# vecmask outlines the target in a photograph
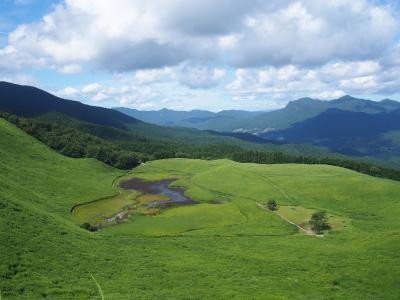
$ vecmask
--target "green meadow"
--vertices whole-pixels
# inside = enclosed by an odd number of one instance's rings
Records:
[[[0,119],[0,283],[1,299],[101,299],[97,283],[106,299],[399,299],[400,292],[400,183],[368,176],[345,169],[323,165],[278,164],[274,165],[242,164],[226,160],[209,161],[182,159],[161,160],[146,163],[126,174],[92,159],[74,159],[61,156],[7,122]],[[185,194],[200,203],[159,210],[152,215],[142,206],[152,200],[168,200],[159,196],[124,190],[118,187],[118,183],[133,177],[151,181],[170,178],[178,178],[170,185],[185,188]],[[332,229],[321,236],[304,234],[292,223],[306,226],[311,214],[318,210],[326,210]],[[80,224],[101,222],[124,210],[129,211],[129,217],[119,224],[108,226],[96,232],[90,232],[80,228]],[[275,200],[279,206],[278,211],[272,212],[263,208],[269,200]]]

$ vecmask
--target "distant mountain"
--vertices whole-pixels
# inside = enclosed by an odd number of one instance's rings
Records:
[[[386,112],[374,113],[374,114],[362,112],[347,111],[336,109],[330,109],[312,118],[294,124],[289,128],[262,134],[262,137],[282,142],[307,144],[327,147],[336,152],[349,155],[358,156],[371,156],[382,159],[387,159],[392,156],[400,156],[399,137],[397,133],[400,129],[400,107],[398,109]],[[397,103],[391,102],[387,104],[397,106]]]
[[[141,111],[139,110],[121,107],[116,107],[114,109],[145,122],[165,126],[187,127],[206,130],[227,131],[231,131],[233,123],[248,119],[261,114],[265,112],[262,111],[255,112],[239,110],[225,110],[217,113],[209,111],[203,110],[180,111],[165,109],[154,111]]]
[[[388,131],[400,129],[400,109],[394,111],[375,114],[347,111],[336,109],[330,109],[315,117],[296,123],[289,128],[269,133],[263,134],[264,137],[273,137],[298,142],[343,138],[365,137],[372,136]]]
[[[371,114],[389,112],[400,108],[400,102],[386,99],[379,102],[369,100],[359,99],[349,96],[342,96],[344,97],[329,101],[325,101],[308,98],[304,98],[289,102],[285,108],[274,111],[264,113],[254,117],[232,125],[237,128],[247,129],[255,133],[282,129],[290,127],[294,123],[303,121],[316,116],[330,109],[338,109],[346,111],[359,112]]]
[[[328,156],[333,154],[327,148],[339,153],[355,156],[366,156],[388,161],[396,160],[396,165],[400,165],[400,110],[398,102],[390,100],[375,102],[346,97],[327,102],[307,98],[289,103],[286,108],[273,112],[224,111],[217,113],[202,111],[181,112],[165,110],[158,111],[158,119],[177,119],[182,126],[187,123],[220,128],[239,121],[252,121],[263,115],[268,115],[270,120],[290,120],[300,120],[291,127],[269,132],[260,130],[257,136],[238,128],[232,132],[205,131],[192,128],[165,127],[144,122],[115,110],[91,106],[75,101],[60,98],[33,87],[0,82],[0,111],[7,112],[18,116],[34,118],[50,124],[55,124],[61,128],[72,128],[84,133],[103,139],[103,144],[118,148],[118,151],[127,150],[147,155],[159,155],[156,157],[167,157],[189,153],[210,153],[209,146],[214,147],[213,153],[231,153],[242,150],[279,151],[295,155]],[[330,106],[342,107],[342,110],[325,108]],[[148,117],[156,118],[153,112],[149,112]],[[206,154],[195,154],[201,157]]]
[[[241,150],[280,151],[294,155],[325,156],[333,154],[323,149],[293,145],[275,145],[260,138],[247,135],[222,135],[218,133],[190,128],[164,127],[140,121],[115,110],[91,106],[75,101],[68,100],[57,97],[37,88],[4,82],[0,82],[0,112],[7,112],[22,117],[27,117],[63,128],[72,128],[80,132],[101,138],[111,146],[148,155],[154,155],[160,152],[169,157],[173,156],[177,153],[182,156],[186,151],[192,154],[197,150],[199,158],[204,153],[229,153]],[[237,111],[228,111],[224,114],[237,114]],[[214,149],[209,151],[208,146]]]
[[[52,112],[58,112],[82,121],[88,122],[100,125],[110,126],[121,129],[127,129],[129,125],[141,122],[141,121],[114,110],[101,107],[89,106],[77,101],[68,100],[57,97],[47,92],[31,86],[26,86],[5,82],[0,82],[0,111],[6,112],[20,116],[27,117],[37,117]]]
[[[157,111],[141,111],[133,109],[119,107],[115,109],[137,119],[150,123],[166,126],[174,126],[194,128],[224,132],[237,132],[261,134],[265,132],[287,128],[293,124],[317,116],[317,115],[330,109],[336,109],[373,114],[393,111],[400,108],[400,102],[392,100],[386,99],[379,102],[369,100],[359,99],[349,96],[345,96],[331,101],[325,101],[309,98],[303,98],[289,102],[284,108],[273,111],[258,111],[254,112],[239,110],[227,110],[216,113],[202,110],[183,111],[179,111],[164,109]]]

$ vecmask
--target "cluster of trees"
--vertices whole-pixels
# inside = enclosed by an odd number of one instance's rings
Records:
[[[217,159],[225,158],[240,162],[264,164],[289,163],[316,164],[326,164],[350,169],[373,176],[400,180],[400,170],[392,169],[374,165],[361,161],[330,157],[297,156],[275,151],[253,151],[243,150],[240,146],[223,144],[190,145],[173,140],[164,140],[150,139],[146,137],[118,130],[104,126],[87,123],[80,123],[74,124],[74,119],[62,121],[40,120],[33,118],[22,118],[6,113],[0,112],[0,117],[9,121],[50,147],[62,154],[70,157],[79,158],[85,157],[97,159],[107,164],[120,169],[131,169],[143,162],[151,160],[173,158]]]
[[[64,155],[75,158],[94,158],[114,167],[122,169],[130,169],[135,167],[141,162],[145,161],[149,158],[139,153],[123,150],[109,142],[88,134],[80,132],[79,130],[72,128],[64,127],[31,119],[20,118],[6,113],[0,113],[0,117],[5,119],[14,124],[26,132],[58,152]]]
[[[240,152],[236,152],[232,155],[231,159],[238,162],[265,164],[288,163],[313,164],[323,164],[341,167],[356,171],[365,174],[372,176],[386,178],[396,180],[400,180],[400,170],[393,169],[375,165],[362,161],[338,158],[334,157],[315,157],[295,156],[279,152],[271,152],[249,151],[242,151]]]

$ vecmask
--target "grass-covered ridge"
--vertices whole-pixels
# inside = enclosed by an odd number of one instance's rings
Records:
[[[400,219],[399,183],[367,176],[341,168],[319,165],[271,165],[241,164],[226,160],[211,161],[176,159],[149,162],[134,170],[128,175],[147,179],[180,178],[172,184],[184,187],[187,194],[202,203],[164,210],[157,216],[132,215],[125,223],[92,233],[79,228],[80,223],[69,214],[74,205],[117,194],[111,183],[123,173],[91,159],[72,159],[61,156],[8,123],[0,121],[0,287],[2,299],[101,299],[91,273],[107,299],[372,299],[397,299],[399,292],[400,264]],[[326,234],[323,238],[301,234],[291,225],[275,214],[258,207],[257,203],[265,203],[270,199],[275,199],[281,207],[286,205],[304,208],[301,213],[322,209],[347,221],[348,227]],[[213,204],[213,200],[221,200],[223,204]]]

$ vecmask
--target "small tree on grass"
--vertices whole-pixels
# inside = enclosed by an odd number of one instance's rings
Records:
[[[328,219],[327,215],[325,211],[318,211],[314,213],[313,213],[309,222],[313,231],[318,234],[322,234],[324,230],[328,230],[332,228],[331,227],[328,223]]]
[[[274,211],[278,209],[278,205],[276,201],[274,200],[270,200],[267,202],[267,206],[269,210]]]

